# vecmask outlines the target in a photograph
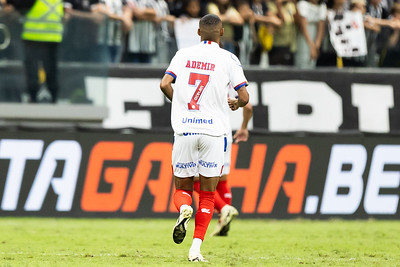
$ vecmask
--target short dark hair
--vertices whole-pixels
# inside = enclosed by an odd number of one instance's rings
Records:
[[[211,26],[216,26],[223,22],[221,20],[217,15],[212,14],[208,14],[204,16],[200,19],[199,25],[202,26],[210,27]]]

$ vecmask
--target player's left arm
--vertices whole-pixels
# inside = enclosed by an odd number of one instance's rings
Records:
[[[161,90],[167,98],[171,101],[172,101],[173,95],[173,91],[172,84],[175,78],[169,74],[166,73],[163,77],[160,83],[160,88]]]
[[[229,52],[230,60],[228,61],[230,69],[229,72],[229,77],[231,84],[237,93],[238,95],[237,99],[228,99],[228,103],[231,110],[236,110],[240,107],[244,107],[249,101],[249,94],[247,90],[248,83],[246,78],[244,74],[242,66],[238,58],[233,54]]]
[[[238,94],[238,98],[236,99],[228,99],[228,104],[231,110],[235,111],[236,110],[240,107],[243,107],[247,105],[249,101],[249,95],[246,86],[242,86],[237,90],[236,91]]]
[[[249,136],[248,127],[248,123],[251,118],[252,118],[253,112],[253,108],[251,104],[249,102],[247,105],[243,107],[243,118],[241,128],[237,130],[233,137],[234,141],[234,143],[245,142],[247,141]]]

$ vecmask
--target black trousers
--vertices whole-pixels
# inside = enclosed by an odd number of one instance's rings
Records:
[[[58,43],[52,42],[44,42],[24,41],[25,57],[25,68],[27,85],[27,89],[30,96],[30,102],[37,103],[37,94],[40,88],[39,80],[38,75],[39,65],[42,64],[46,74],[46,84],[49,91],[52,97],[52,102],[55,103],[57,102],[58,94],[58,62],[57,55]]]
[[[293,54],[290,50],[290,47],[278,47],[274,46],[268,54],[269,58],[269,64],[272,65],[276,65],[293,66],[294,62]]]

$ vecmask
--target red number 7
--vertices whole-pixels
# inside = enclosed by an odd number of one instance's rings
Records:
[[[189,85],[195,85],[197,81],[201,81],[200,82],[193,95],[191,100],[188,104],[188,109],[191,110],[199,110],[199,104],[198,104],[200,97],[209,81],[209,75],[194,73],[190,73],[189,80]]]

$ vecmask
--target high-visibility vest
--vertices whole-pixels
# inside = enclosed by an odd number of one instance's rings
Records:
[[[35,4],[32,7],[26,15],[23,29],[22,38],[23,40],[45,42],[62,42],[63,26],[62,22],[63,14],[63,0],[36,0]]]

